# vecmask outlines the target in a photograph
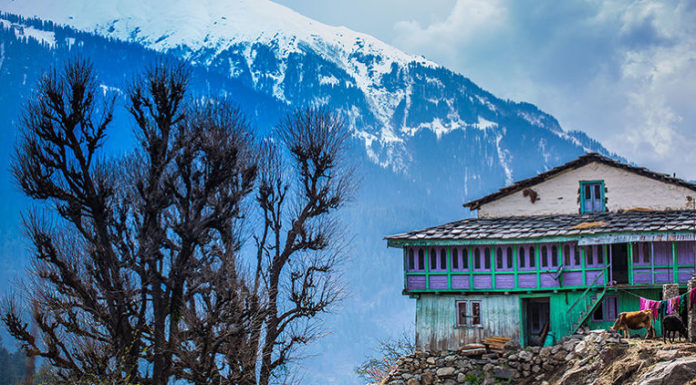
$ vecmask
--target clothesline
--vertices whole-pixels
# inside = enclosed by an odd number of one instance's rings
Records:
[[[640,298],[640,310],[651,310],[655,319],[659,314],[663,319],[665,315],[675,313],[681,313],[684,309],[686,305],[686,296],[689,295],[690,308],[692,308],[696,302],[696,287],[684,294],[660,301],[653,300],[642,297],[624,290],[622,291]]]

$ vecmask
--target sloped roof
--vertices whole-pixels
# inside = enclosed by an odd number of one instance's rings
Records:
[[[678,211],[630,211],[619,213],[602,212],[598,213],[587,213],[579,215],[554,215],[501,217],[491,218],[470,218],[437,226],[395,235],[387,236],[386,240],[471,240],[494,239],[518,239],[563,236],[579,236],[596,235],[607,233],[660,232],[681,232],[696,231],[696,210],[682,210]]]
[[[500,189],[494,193],[466,203],[463,206],[473,210],[478,209],[481,205],[495,200],[519,191],[542,182],[555,176],[567,170],[576,169],[593,162],[599,162],[610,166],[619,168],[660,181],[677,185],[696,191],[696,184],[691,183],[679,178],[674,177],[667,174],[658,173],[642,167],[638,167],[623,163],[597,153],[587,153],[574,160],[527,179],[522,180]]]

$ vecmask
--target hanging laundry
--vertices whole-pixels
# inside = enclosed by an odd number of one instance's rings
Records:
[[[645,310],[650,309],[653,313],[653,318],[657,318],[660,302],[658,301],[651,300],[644,298],[640,297],[640,310]]]

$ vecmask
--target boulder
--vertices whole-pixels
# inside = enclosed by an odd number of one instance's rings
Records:
[[[442,367],[437,369],[435,374],[439,377],[447,377],[452,376],[454,375],[456,371],[454,367]]]
[[[406,385],[420,385],[420,381],[419,381],[415,378],[410,378],[406,383]]]
[[[496,378],[505,379],[511,379],[515,377],[516,371],[513,369],[509,368],[495,367],[493,370],[493,374]]]
[[[477,356],[482,355],[486,353],[486,349],[484,348],[478,348],[474,349],[464,350],[460,351],[460,355],[468,357],[473,356]]]
[[[696,357],[683,357],[685,358],[676,359],[672,361],[658,363],[653,369],[643,375],[638,381],[639,385],[683,384],[685,384],[696,378]]]
[[[679,351],[677,350],[659,350],[655,355],[655,359],[658,361],[668,361],[676,359],[679,355]]]

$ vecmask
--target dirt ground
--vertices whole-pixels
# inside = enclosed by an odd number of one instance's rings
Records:
[[[684,357],[696,357],[696,344],[687,342],[663,343],[661,338],[645,340],[638,338],[627,339],[628,344],[609,344],[600,351],[591,351],[584,357],[571,361],[566,366],[555,373],[548,382],[552,384],[583,384],[590,383],[598,385],[607,385],[630,384],[636,381],[645,373],[651,370],[655,364]],[[696,385],[696,378],[686,383],[692,385]]]

